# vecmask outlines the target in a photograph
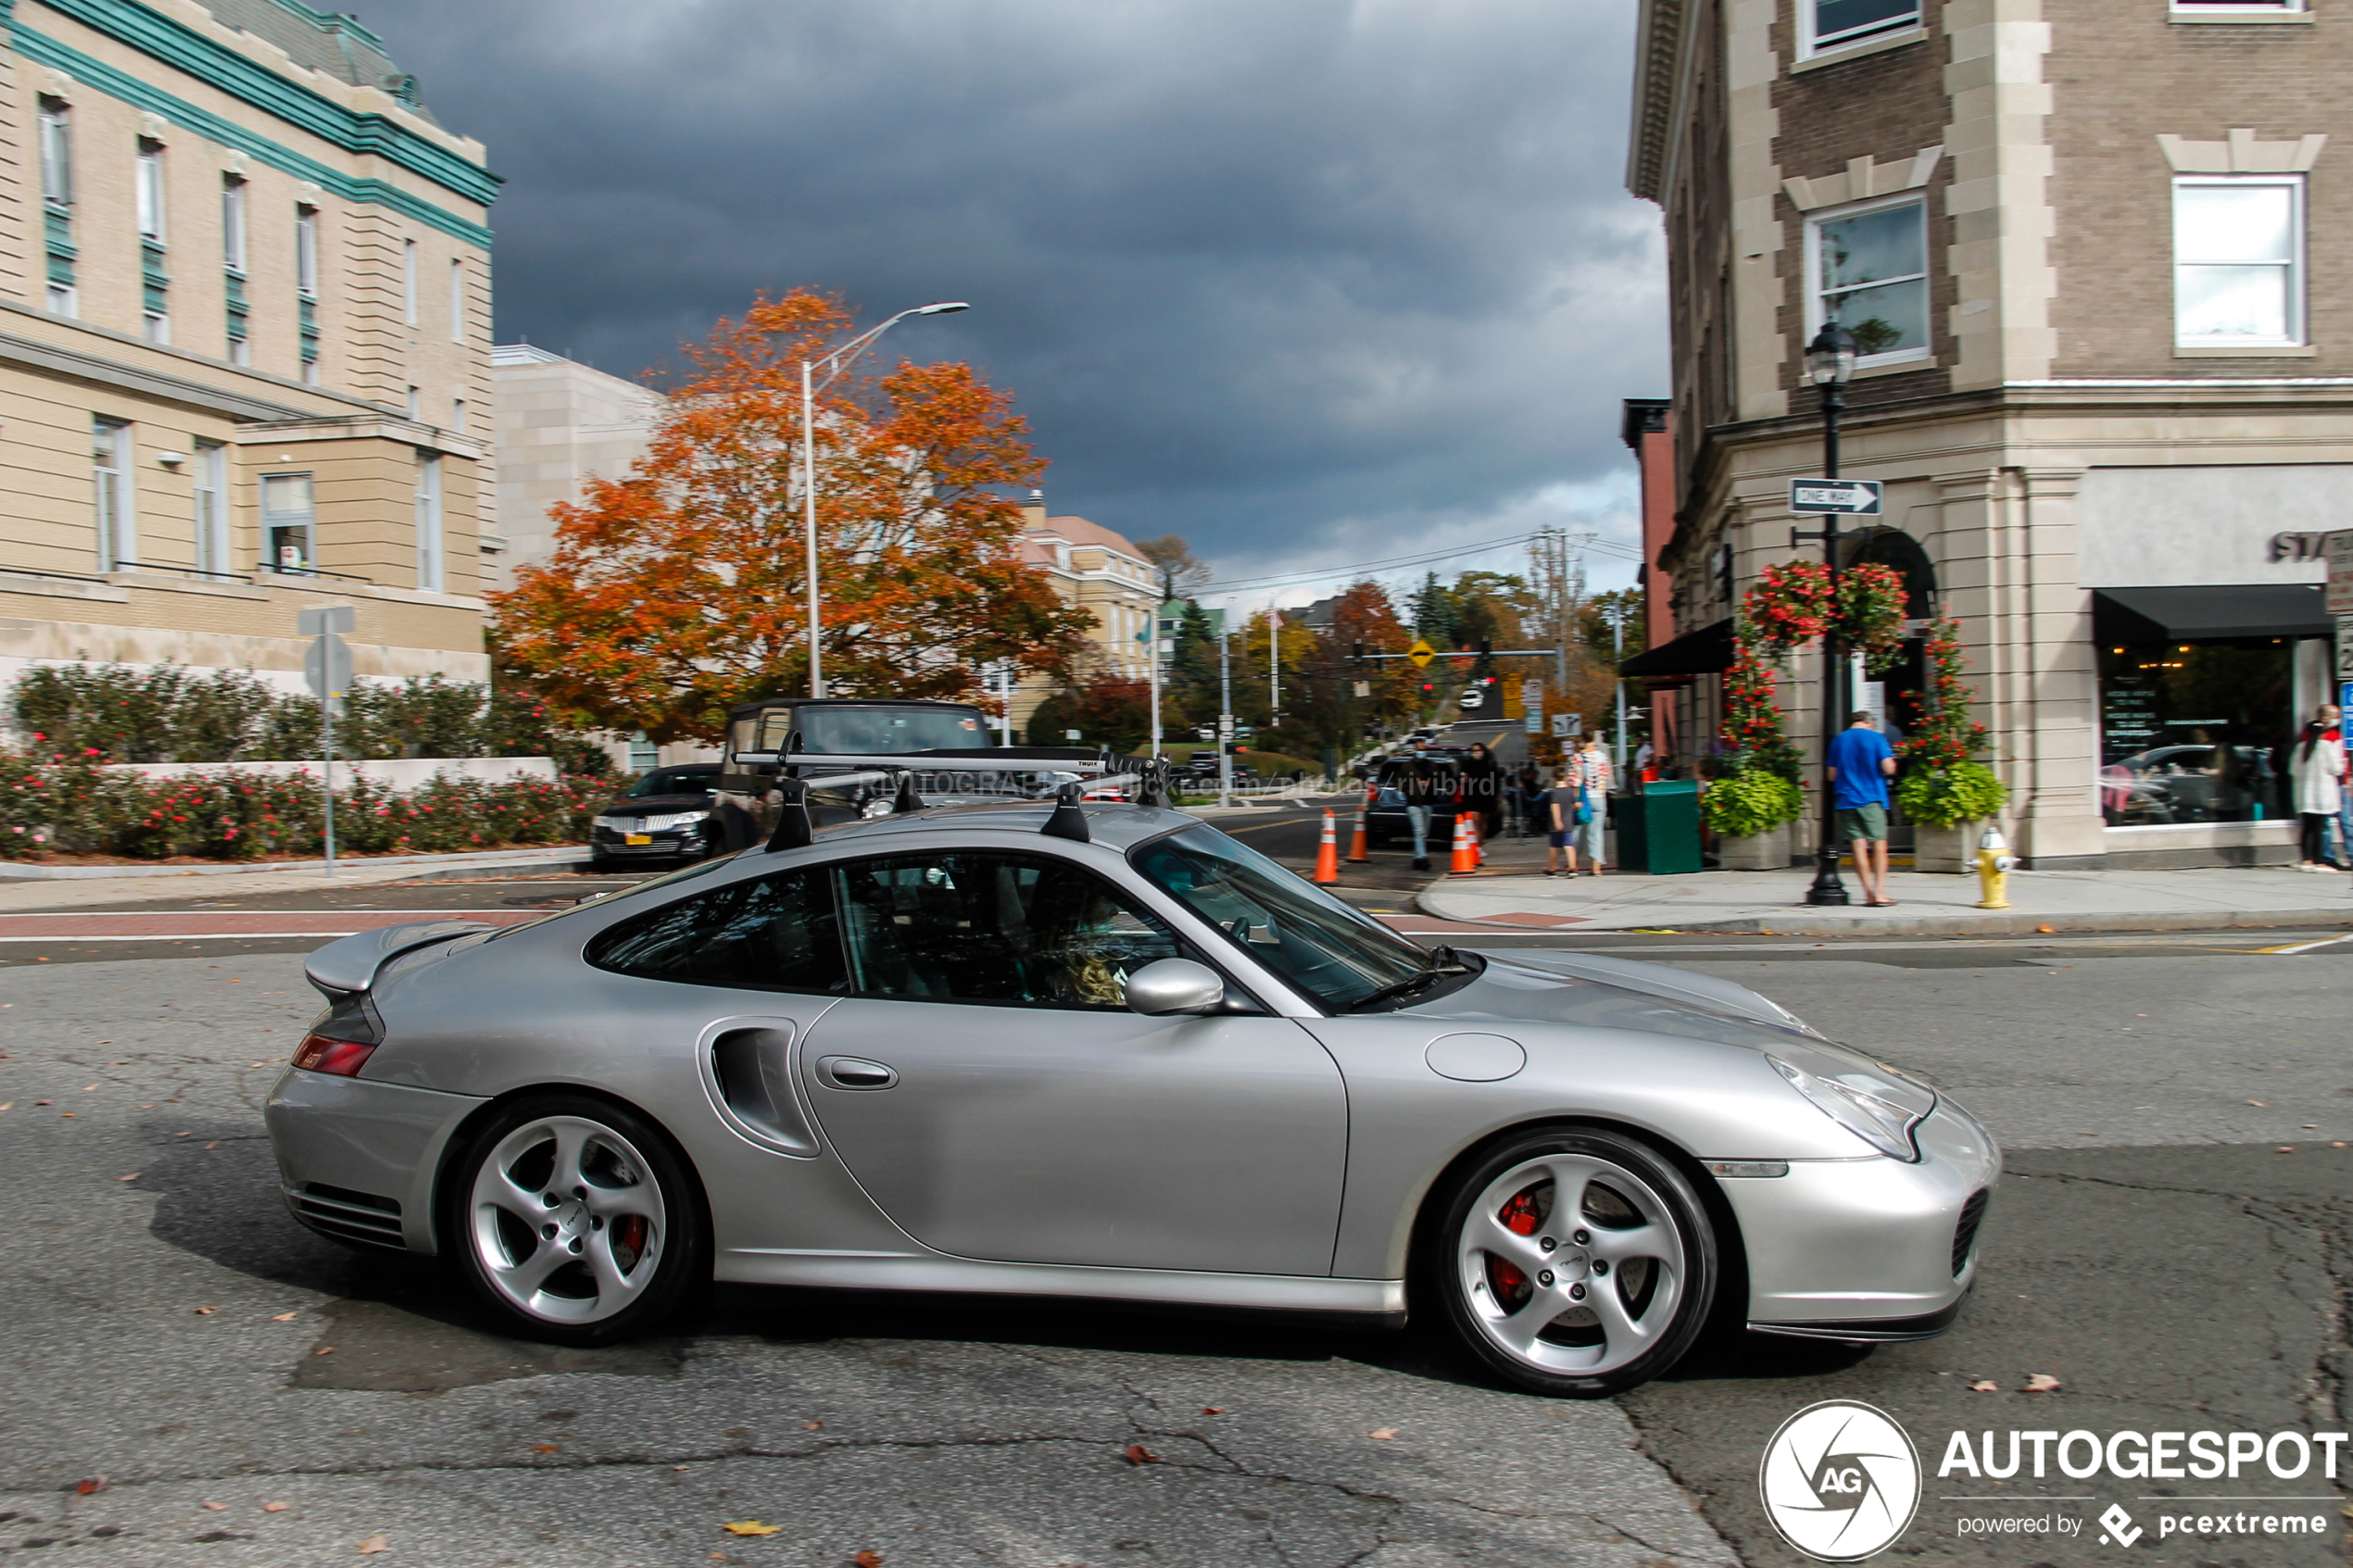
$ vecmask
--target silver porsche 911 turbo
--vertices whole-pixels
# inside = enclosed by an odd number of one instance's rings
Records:
[[[1439,1321],[1500,1377],[1540,1394],[1598,1397],[1666,1372],[1711,1322],[1856,1343],[1928,1336],[1951,1323],[1974,1284],[1973,1239],[2001,1159],[1982,1125],[1927,1085],[1824,1037],[1757,994],[1725,981],[1593,954],[1424,950],[1194,817],[1150,806],[1081,804],[1073,787],[1060,800],[931,809],[903,792],[898,814],[796,833],[517,927],[412,924],[341,939],[308,960],[328,1001],[266,1107],[287,1204],[303,1224],[344,1241],[446,1257],[514,1332],[579,1345],[645,1333],[711,1281],[1203,1304]]]

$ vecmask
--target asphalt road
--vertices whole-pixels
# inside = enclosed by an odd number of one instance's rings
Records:
[[[347,1560],[380,1535],[394,1564],[748,1564],[1069,1565],[1797,1563],[1757,1504],[1759,1452],[1786,1416],[1825,1398],[1869,1401],[1905,1424],[1931,1470],[1918,1520],[1886,1558],[2029,1564],[2116,1557],[2094,1520],[2113,1502],[2147,1530],[2126,1562],[2344,1564],[2344,1483],[2250,1472],[2233,1483],[1936,1477],[1951,1432],[2346,1429],[2353,1143],[2353,943],[2288,955],[2295,933],[1960,942],[1620,938],[1606,945],[1751,983],[1826,1030],[1921,1072],[1983,1115],[2011,1157],[1982,1238],[1981,1291],[1948,1336],[1867,1352],[1746,1337],[1713,1346],[1668,1378],[1609,1403],[1547,1403],[1500,1391],[1424,1339],[1298,1323],[736,1289],[664,1341],[600,1352],[560,1352],[485,1334],[431,1267],[347,1254],[296,1229],[278,1207],[257,1105],[314,1008],[290,944],[17,943],[0,951],[0,1554],[100,1564],[308,1564]],[[524,883],[426,884],[281,897],[276,909],[533,909],[599,885],[570,877]],[[2171,1508],[2324,1515],[2327,1538],[2157,1536],[2158,1514]],[[2052,1534],[1962,1535],[1963,1520],[2050,1520]],[[270,909],[274,896],[238,894],[143,907]]]

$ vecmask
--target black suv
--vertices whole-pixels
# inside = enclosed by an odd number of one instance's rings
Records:
[[[624,860],[661,859],[702,859],[719,851],[721,841],[711,814],[722,769],[720,763],[707,762],[652,768],[606,807],[595,821],[591,837],[592,870],[610,871]]]

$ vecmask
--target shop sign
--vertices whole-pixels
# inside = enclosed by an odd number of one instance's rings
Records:
[[[2324,555],[2327,564],[2327,606],[2330,612],[2341,617],[2353,616],[2353,530],[2342,530],[2324,534]],[[2344,625],[2340,623],[2339,645],[2344,646]]]

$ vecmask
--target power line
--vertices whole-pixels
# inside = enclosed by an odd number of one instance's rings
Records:
[[[1247,588],[1277,585],[1352,573],[1404,568],[1527,543],[1536,535],[1525,534],[1467,546],[1453,546],[1388,559],[1279,573],[1263,577],[1212,583],[1203,586],[1202,593],[1234,591]]]

